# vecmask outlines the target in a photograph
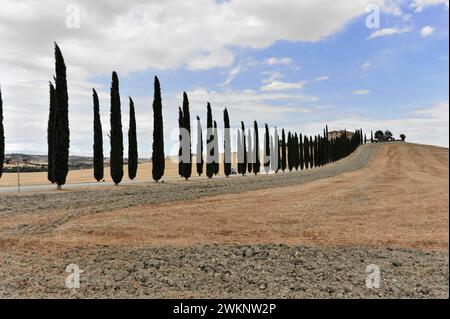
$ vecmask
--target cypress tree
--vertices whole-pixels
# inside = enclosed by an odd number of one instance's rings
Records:
[[[266,174],[267,174],[270,169],[270,138],[268,126],[269,125],[265,124],[265,132],[264,139],[265,137],[264,152],[265,157],[264,160],[264,167]]]
[[[191,134],[191,127],[190,118],[189,101],[186,92],[183,92],[183,128],[187,131],[188,135],[188,141],[184,141],[184,145],[187,146],[186,152],[188,152],[188,161],[185,163],[183,163],[183,177],[187,180],[191,177],[192,173],[192,157]]]
[[[50,81],[49,86],[50,103],[49,110],[49,114],[47,132],[48,154],[48,168],[47,175],[48,179],[51,183],[55,182],[53,165],[54,161],[54,153],[55,125],[56,99],[56,95],[54,86]],[[0,174],[1,177],[1,171]]]
[[[309,140],[307,136],[305,134],[304,138],[304,142],[303,144],[304,150],[304,155],[305,169],[307,169],[309,168],[310,160],[310,154],[309,150],[310,150],[309,144]]]
[[[314,148],[312,136],[310,136],[309,139],[309,145],[310,149],[309,153],[310,167],[311,168],[315,167],[314,166]]]
[[[314,143],[313,141],[314,149],[314,166],[317,167],[319,166],[319,160],[318,143],[318,139],[317,135],[315,136],[314,137]]]
[[[284,173],[285,172],[287,165],[287,160],[286,155],[287,157],[286,148],[286,142],[285,131],[286,130],[282,129],[282,133],[281,148],[281,169]]]
[[[214,150],[215,148],[214,155],[214,175],[217,175],[219,172],[220,167],[219,166],[219,154],[218,135],[218,128],[217,123],[214,119]]]
[[[128,171],[129,179],[132,180],[136,177],[138,165],[138,151],[137,140],[136,125],[135,112],[134,103],[131,97],[129,97],[130,108],[129,115],[129,121],[128,144]]]
[[[288,167],[289,171],[292,171],[293,167],[294,167],[293,162],[293,150],[292,135],[290,131],[289,130],[287,139],[288,151],[288,155],[287,159],[288,163]]]
[[[56,102],[55,115],[54,147],[53,160],[53,170],[54,172],[53,177],[56,184],[57,182],[57,189],[61,189],[61,186],[65,184],[68,171],[68,165],[70,141],[70,137],[68,113],[68,97],[66,71],[66,67],[62,53],[55,42],[55,71],[56,75],[55,82],[55,98]]]
[[[294,165],[296,170],[300,169],[299,168],[300,161],[299,160],[299,152],[298,148],[299,142],[298,135],[296,132],[294,135],[293,145],[294,155]]]
[[[155,75],[154,86],[154,98],[153,102],[154,122],[153,136],[152,155],[152,175],[153,179],[157,182],[163,177],[165,168],[164,142],[163,133],[162,101],[161,96],[161,91],[159,79]]]
[[[196,157],[197,165],[196,163],[197,171],[197,172],[200,177],[203,173],[203,166],[204,162],[203,157],[203,142],[202,129],[200,119],[198,115],[197,117],[197,150]]]
[[[111,125],[110,140],[111,144],[110,161],[110,169],[111,177],[115,185],[118,185],[121,181],[123,177],[123,137],[121,117],[121,106],[119,88],[119,82],[118,77],[116,72],[113,72],[112,76],[111,93],[111,100],[110,119]]]
[[[303,136],[300,132],[299,139],[299,151],[300,169],[303,170],[304,168],[304,157],[303,140]]]
[[[364,144],[367,144],[367,136],[365,132],[364,137]]]
[[[211,106],[209,102],[207,104],[207,157],[206,170],[206,174],[208,178],[212,178],[214,174],[214,155],[215,157],[214,150],[214,132],[212,116]]]
[[[94,167],[94,177],[98,182],[104,179],[104,166],[103,143],[102,128],[99,107],[99,101],[97,93],[95,89],[93,89],[93,97],[94,119],[93,127],[94,131],[93,157]]]
[[[259,142],[259,137],[258,126],[257,121],[254,121],[255,140],[254,145],[255,145],[254,149],[255,157],[255,162],[253,170],[254,174],[257,175],[260,171],[260,161]]]
[[[224,111],[224,127],[225,131],[224,140],[224,173],[227,178],[231,173],[232,158],[231,151],[231,144],[230,127],[229,116],[227,108],[225,108]]]
[[[243,121],[241,121],[242,139],[242,143],[243,159],[243,163],[241,163],[241,173],[244,177],[245,176],[247,168],[247,156],[246,139],[245,130],[245,126]]]
[[[371,131],[371,137],[370,142],[373,143],[374,141],[373,131]]]
[[[241,163],[243,158],[242,141],[242,134],[240,129],[238,129],[237,132],[237,172],[238,174],[242,174],[242,163]]]
[[[248,173],[252,173],[254,159],[253,150],[252,138],[250,129],[248,129],[247,142],[248,147],[247,156],[247,167]]]
[[[2,176],[3,168],[5,156],[5,139],[4,135],[3,116],[3,105],[1,88],[0,86],[0,179]]]

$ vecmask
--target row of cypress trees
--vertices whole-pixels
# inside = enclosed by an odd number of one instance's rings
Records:
[[[288,132],[287,141],[284,129],[280,141],[276,128],[274,136],[269,135],[269,126],[265,123],[264,144],[264,158],[263,165],[266,173],[271,169],[276,172],[280,169],[284,171],[288,168],[290,170],[321,166],[346,156],[352,152],[357,146],[365,141],[361,131],[357,131],[350,140],[344,137],[328,140],[328,127],[324,131],[324,136],[307,137],[300,134]],[[69,140],[68,101],[66,70],[63,55],[55,42],[55,70],[54,83],[49,83],[50,105],[48,127],[48,180],[58,185],[58,190],[65,183],[68,170]],[[124,174],[123,141],[119,79],[117,73],[113,71],[110,92],[110,121],[111,127],[109,136],[111,145],[110,158],[110,173],[115,186],[121,182]],[[161,88],[159,79],[155,76],[153,105],[154,123],[152,153],[152,177],[157,182],[163,177],[165,165]],[[242,158],[238,164],[238,173],[242,175],[249,173],[259,174],[261,165],[260,156],[258,123],[254,121],[252,137],[250,128],[246,136],[244,121],[238,132],[238,149]],[[192,164],[191,125],[188,95],[183,92],[183,106],[179,108],[180,148],[179,174],[187,180],[192,176]],[[206,172],[207,177],[211,178],[219,173],[218,132],[217,122],[213,120],[211,105],[207,103]],[[94,177],[98,182],[104,178],[104,165],[102,127],[100,117],[98,93],[93,88],[94,138],[93,150],[94,156]],[[128,178],[135,179],[138,167],[138,153],[136,129],[136,120],[134,102],[130,96],[129,103],[128,160]],[[223,113],[225,130],[224,143],[224,172],[227,177],[232,173],[231,156],[230,118],[226,107]],[[200,119],[197,115],[197,160],[196,167],[199,177],[203,174],[204,161],[203,156],[203,139]],[[4,156],[4,142],[2,121],[0,124],[0,161]],[[2,115],[1,92],[0,93],[0,121]],[[187,152],[188,160],[182,160],[183,156],[183,152]],[[189,138],[182,138],[182,132],[187,134]]]

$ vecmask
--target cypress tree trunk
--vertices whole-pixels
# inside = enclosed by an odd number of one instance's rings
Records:
[[[294,167],[293,162],[292,153],[293,155],[293,149],[292,136],[291,132],[288,132],[288,140],[287,138],[288,144],[288,167],[289,171],[292,171],[293,167]]]
[[[225,108],[223,113],[224,119],[224,130],[225,128],[224,137],[224,173],[227,178],[231,173],[232,158],[231,151],[231,143],[230,126],[228,110]]]
[[[57,185],[57,189],[61,189],[61,186],[65,184],[68,171],[68,165],[70,141],[70,137],[68,113],[68,97],[66,71],[66,67],[63,56],[57,44],[55,42],[55,71],[56,75],[55,82],[55,96],[56,100],[54,141],[53,166],[54,173],[53,177]]]
[[[188,152],[187,161],[183,164],[183,168],[184,178],[187,180],[191,177],[192,173],[192,158],[191,127],[190,118],[189,101],[186,92],[183,92],[183,121],[184,125],[183,126],[186,131],[187,131],[188,135],[188,140],[183,142],[185,146],[186,150],[184,151]]]
[[[252,130],[248,129],[247,142],[248,147],[247,156],[247,163],[248,163],[247,167],[248,173],[252,173],[253,166],[254,160],[253,147],[252,140],[251,131]]]
[[[93,156],[94,172],[94,177],[98,182],[104,179],[104,165],[103,144],[102,127],[101,123],[99,107],[99,101],[97,93],[95,89],[93,89],[93,98],[94,120],[93,126],[94,134]]]
[[[254,121],[255,140],[254,143],[255,162],[253,169],[254,174],[257,175],[260,171],[260,162],[259,143],[259,137],[258,126],[257,121]]]
[[[0,86],[0,179],[2,176],[3,168],[5,156],[5,139],[4,134],[3,115],[3,105],[1,88]]]
[[[56,97],[56,95],[54,86],[50,81],[49,86],[50,103],[49,110],[49,114],[47,132],[48,156],[48,168],[47,175],[48,179],[51,183],[55,183],[54,173],[54,169],[53,165],[54,161],[54,153],[55,127]],[[1,171],[0,174],[1,176]]]
[[[215,148],[214,155],[214,175],[217,175],[219,172],[220,167],[219,166],[219,154],[218,135],[218,130],[217,123],[218,122],[214,121],[214,150]]]
[[[129,179],[132,180],[136,177],[138,165],[138,153],[137,138],[136,127],[135,110],[133,101],[130,96],[129,100],[130,106],[129,124],[128,141],[128,171]]]
[[[121,105],[119,89],[119,80],[116,72],[113,72],[112,77],[111,91],[110,93],[111,97],[110,120],[111,125],[110,138],[111,147],[110,156],[110,171],[111,177],[115,185],[118,185],[121,181],[123,177],[123,137],[121,117]]]
[[[286,142],[285,131],[286,130],[282,129],[282,133],[281,148],[281,169],[284,173],[285,172],[287,165],[287,160],[286,155],[287,157],[286,146]]]
[[[196,159],[197,165],[196,163],[197,171],[197,172],[200,177],[203,173],[203,162],[204,164],[203,155],[203,142],[202,129],[200,119],[197,115],[197,146]]]
[[[162,106],[161,91],[159,79],[155,75],[154,86],[154,98],[153,102],[154,122],[153,138],[152,155],[152,174],[153,180],[157,182],[163,177],[165,168],[164,142],[163,127]]]
[[[241,173],[244,177],[245,176],[247,168],[247,156],[246,139],[245,130],[245,126],[243,121],[241,121],[242,139],[243,162],[241,165]]]

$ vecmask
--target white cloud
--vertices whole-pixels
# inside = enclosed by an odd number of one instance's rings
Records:
[[[320,76],[318,77],[317,77],[313,80],[318,81],[324,81],[329,80],[329,76]]]
[[[279,72],[275,71],[266,71],[261,73],[266,76],[262,81],[263,84],[271,83],[279,80],[280,79],[284,77],[284,75]]]
[[[422,12],[426,7],[440,5],[444,5],[448,8],[447,9],[449,8],[449,0],[413,0],[411,4],[410,5],[414,10],[415,8],[415,12]]]
[[[363,63],[361,66],[362,69],[365,70],[369,69],[371,65],[370,61],[366,61],[368,62]]]
[[[261,89],[263,91],[281,91],[286,90],[301,89],[305,86],[305,81],[293,82],[289,82],[275,81],[262,86]]]
[[[287,57],[283,57],[279,58],[275,57],[271,57],[267,59],[266,59],[264,63],[268,65],[289,65],[293,64],[293,60],[291,58]]]
[[[373,32],[367,39],[372,39],[380,37],[389,36],[397,34],[400,34],[409,32],[411,30],[408,28],[383,28]]]
[[[433,28],[429,26],[426,26],[422,28],[420,32],[422,37],[424,37],[424,38],[429,36],[434,32],[434,28]]]
[[[370,90],[364,89],[357,89],[359,90],[354,90],[352,93],[356,95],[366,95],[370,93]]]

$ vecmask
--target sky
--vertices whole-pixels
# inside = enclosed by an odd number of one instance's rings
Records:
[[[151,157],[153,119],[152,108],[154,75],[160,78],[162,90],[166,153],[175,154],[178,137],[177,118],[184,90],[189,96],[192,120],[198,114],[206,127],[206,102],[210,102],[219,127],[223,127],[223,108],[228,107],[232,127],[239,127],[241,119],[249,127],[256,119],[260,124],[308,134],[320,134],[327,123],[331,130],[361,128],[369,134],[371,130],[391,130],[396,138],[403,132],[408,141],[449,147],[449,0],[371,0],[315,0],[220,0],[116,1],[0,0],[0,84],[3,98],[6,153],[17,152],[47,154],[46,135],[49,103],[48,86],[54,75],[54,41],[58,43],[64,55],[68,74],[70,137],[70,154],[91,156],[93,140],[92,87],[99,92],[106,155],[110,152],[108,143],[111,72],[116,70],[119,74],[125,149],[128,126],[128,96],[132,97],[135,103],[140,157]]]

